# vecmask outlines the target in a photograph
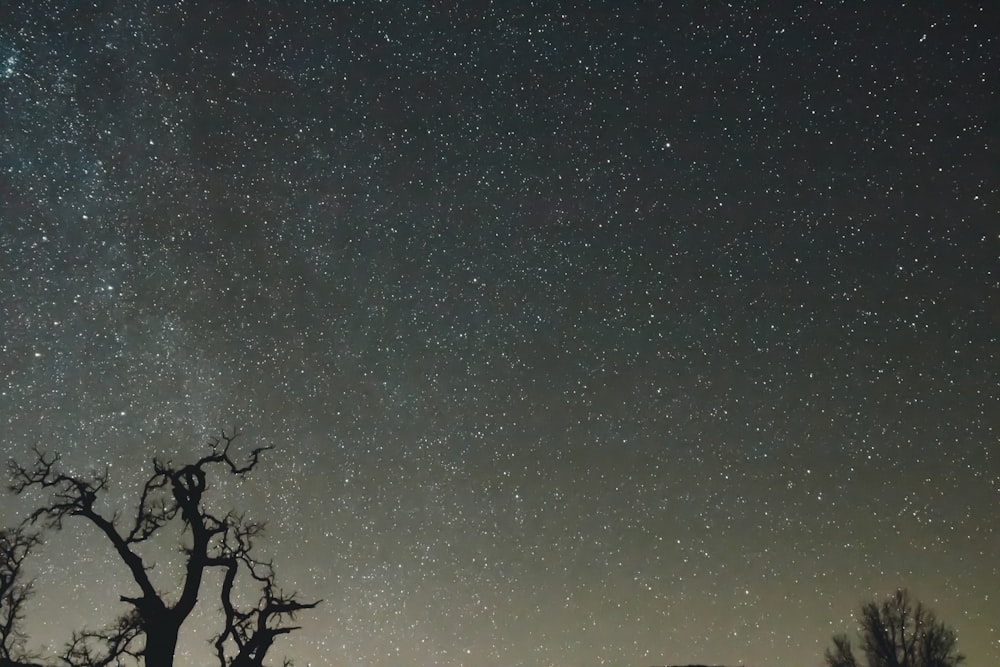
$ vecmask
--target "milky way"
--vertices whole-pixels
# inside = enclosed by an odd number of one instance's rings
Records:
[[[116,481],[106,507],[124,507],[151,456],[190,457],[219,427],[240,424],[244,446],[277,446],[248,482],[222,485],[216,500],[270,521],[267,549],[286,587],[325,600],[279,648],[302,666],[711,664],[818,665],[833,632],[848,631],[859,603],[904,585],[954,627],[971,666],[1000,663],[1000,433],[998,81],[1000,16],[992,3],[766,3],[766,9],[717,3],[533,3],[183,2],[7,3],[0,10],[0,452],[23,460],[33,444],[62,453],[72,470],[110,467]],[[75,628],[111,621],[129,584],[107,546],[84,523],[68,523],[32,560],[39,590],[28,611],[32,647],[56,650]],[[182,644],[186,661],[204,660],[215,607],[210,592]],[[31,500],[4,499],[0,524],[16,523]],[[177,576],[166,551],[158,573],[166,590]]]

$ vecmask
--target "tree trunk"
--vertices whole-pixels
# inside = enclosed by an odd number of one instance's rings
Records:
[[[164,618],[144,623],[145,637],[144,661],[145,667],[173,667],[175,653],[180,626],[171,619]]]

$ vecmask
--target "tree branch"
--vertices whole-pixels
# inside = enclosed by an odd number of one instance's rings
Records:
[[[0,530],[0,661],[24,661],[30,658],[23,649],[26,638],[21,628],[24,617],[24,604],[32,596],[33,581],[23,581],[22,565],[30,553],[40,542],[38,535],[27,531],[22,525],[16,528]]]
[[[293,620],[298,612],[316,607],[322,601],[304,602],[298,600],[296,593],[286,594],[275,586],[275,575],[272,563],[257,560],[251,555],[253,538],[260,532],[261,526],[254,524],[246,524],[241,521],[227,535],[227,558],[224,564],[225,573],[220,595],[226,625],[214,642],[220,667],[262,667],[264,659],[277,637],[298,630],[298,626],[285,624]],[[241,568],[262,587],[257,606],[244,610],[237,609],[233,602],[233,592],[237,574]],[[236,649],[232,658],[227,658],[226,650],[227,642],[231,642]]]
[[[120,667],[125,656],[138,661],[142,653],[142,647],[133,647],[134,642],[143,634],[141,619],[135,610],[120,617],[115,623],[105,630],[97,631],[86,630],[75,632],[60,659],[69,667],[106,667],[113,664]]]

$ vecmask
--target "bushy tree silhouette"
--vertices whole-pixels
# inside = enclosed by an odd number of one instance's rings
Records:
[[[108,471],[79,477],[62,471],[59,457],[36,449],[34,461],[25,466],[11,461],[12,491],[18,495],[37,490],[48,494],[47,502],[32,513],[29,519],[51,529],[62,529],[65,519],[82,519],[90,523],[112,546],[122,565],[124,574],[138,590],[138,595],[120,597],[129,607],[110,627],[100,631],[77,631],[60,660],[65,664],[83,667],[102,667],[135,661],[150,667],[172,667],[180,629],[192,612],[202,590],[206,573],[215,567],[223,572],[222,599],[223,621],[216,647],[220,667],[261,666],[276,636],[298,629],[286,624],[299,611],[315,607],[319,601],[303,602],[276,589],[274,567],[252,557],[253,538],[261,533],[262,524],[249,522],[232,510],[221,515],[203,503],[211,472],[220,471],[242,478],[256,468],[267,447],[253,449],[244,462],[237,462],[230,453],[237,431],[210,439],[210,452],[191,463],[179,465],[157,459],[152,462],[152,472],[145,481],[133,515],[126,521],[118,514],[108,517],[98,510],[98,498],[108,489]],[[183,576],[179,589],[168,595],[156,590],[149,576],[150,569],[141,552],[142,546],[174,522],[180,522],[185,537],[181,547]],[[239,572],[245,572],[260,589],[260,600],[255,609],[238,612],[232,601],[234,583]]]
[[[863,604],[859,618],[861,648],[865,661],[860,663],[846,634],[836,635],[833,639],[833,647],[826,650],[825,662],[828,667],[934,667],[954,667],[964,662],[964,656],[957,651],[957,637],[954,630],[937,620],[935,614],[918,602],[912,602],[907,590],[899,590],[880,604],[874,601]]]

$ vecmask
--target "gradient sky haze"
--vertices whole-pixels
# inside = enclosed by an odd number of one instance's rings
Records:
[[[24,460],[33,444],[59,452],[76,472],[109,465],[116,481],[105,507],[126,507],[151,456],[195,457],[213,431],[239,423],[245,447],[276,445],[245,484],[221,484],[214,500],[271,522],[263,551],[274,556],[282,584],[324,601],[278,649],[303,666],[631,667],[690,663],[817,667],[832,634],[851,630],[860,603],[906,586],[956,628],[970,667],[1000,664],[1000,147],[1000,5],[994,2],[120,2],[2,2],[0,17],[0,454]],[[28,624],[34,646],[57,649],[75,627],[110,621],[129,587],[109,550],[85,524],[50,537],[31,565],[39,581]],[[215,601],[207,591],[178,664],[205,664]],[[15,523],[31,503],[7,497],[0,508],[0,523]],[[167,588],[178,577],[165,551],[156,574]]]

